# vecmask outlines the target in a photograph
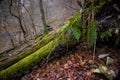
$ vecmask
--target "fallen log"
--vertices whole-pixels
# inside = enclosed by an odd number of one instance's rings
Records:
[[[40,38],[38,42],[37,40],[37,43],[35,43],[34,47],[32,43],[32,47],[29,49],[28,49],[21,53],[15,56],[13,56],[13,57],[6,60],[2,62],[0,62],[0,71],[7,68],[8,67],[22,59],[36,51],[42,47],[47,44],[58,36],[59,36],[60,32],[61,33],[60,29],[55,33],[49,33],[49,34],[44,36],[41,41]],[[105,0],[103,0],[103,1],[104,1]]]
[[[53,37],[53,38],[52,40],[48,40],[50,41],[45,45],[37,50],[37,51],[34,52],[28,56],[22,59],[16,63],[5,69],[1,71],[0,72],[0,80],[5,80],[9,79],[18,73],[24,72],[23,71],[28,69],[35,65],[35,63],[37,63],[42,59],[45,57],[47,57],[52,50],[55,50],[52,48],[57,47],[62,44],[73,44],[74,40],[76,42],[75,38],[72,33],[69,32],[69,28],[73,26],[80,26],[77,24],[81,22],[78,22],[80,18],[80,14],[77,14],[77,18],[76,16],[71,18],[69,21],[68,19],[68,21],[65,26],[64,26],[53,35],[57,37]],[[53,36],[51,35],[46,38],[50,39],[50,36]]]
[[[37,42],[35,44],[32,44],[29,42],[29,45],[32,46],[31,48],[24,51],[25,52],[19,53],[18,55],[12,57],[13,57],[8,59],[2,62],[0,62],[0,71],[10,66],[13,64],[19,61],[20,60],[31,54],[50,42],[51,41],[56,38],[61,33],[60,29],[56,33],[53,33],[52,32],[46,35],[41,39],[41,36],[40,39],[38,37]],[[41,40],[40,39],[41,39]]]

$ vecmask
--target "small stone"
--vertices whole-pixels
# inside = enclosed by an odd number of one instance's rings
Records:
[[[9,54],[9,56],[12,56],[12,54]]]
[[[107,57],[106,65],[109,65],[114,63],[114,59],[110,58],[112,57]]]
[[[96,73],[101,73],[99,69],[97,68],[98,69],[93,69],[93,71],[91,72]]]
[[[106,57],[110,55],[108,54],[101,54],[97,57],[101,59]]]

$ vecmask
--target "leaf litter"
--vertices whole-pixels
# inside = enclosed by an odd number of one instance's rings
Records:
[[[57,59],[57,58],[51,61],[47,62],[48,63],[32,71],[28,74],[26,74],[23,78],[23,80],[108,80],[108,79],[104,77],[106,76],[96,75],[93,71],[93,70],[99,68],[99,65],[106,65],[106,59],[104,58],[100,59],[98,56],[102,53],[99,53],[99,51],[97,51],[95,57],[94,63],[93,65],[93,60],[92,51],[88,50],[81,49],[81,48],[77,46],[76,51],[68,52],[68,54]],[[116,62],[108,66],[113,69],[116,74],[117,75],[118,75],[119,69],[120,68],[119,61],[116,57],[116,56],[113,55],[115,54],[110,51],[112,50],[107,49],[106,54],[112,55],[112,58],[117,61]],[[117,80],[116,78],[115,80]]]

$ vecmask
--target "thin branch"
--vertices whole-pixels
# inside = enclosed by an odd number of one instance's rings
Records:
[[[95,53],[96,47],[96,43],[94,44],[93,55],[93,65],[95,62],[95,55],[96,51]]]
[[[113,16],[110,15],[108,16],[107,16],[102,20],[97,23],[99,24],[104,23],[106,20],[111,18]]]

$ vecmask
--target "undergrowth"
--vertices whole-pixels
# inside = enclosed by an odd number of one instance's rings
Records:
[[[95,44],[96,45],[97,40],[100,39],[103,41],[105,40],[109,40],[107,39],[112,36],[113,31],[115,30],[114,28],[110,28],[106,31],[102,32],[99,31],[99,24],[97,20],[95,18],[96,13],[97,13],[104,4],[106,2],[102,1],[98,3],[96,0],[92,0],[92,2],[87,2],[83,0],[82,2],[81,0],[81,5],[82,9],[79,13],[75,14],[73,18],[72,16],[69,20],[71,24],[69,25],[71,26],[70,29],[67,30],[72,33],[77,41],[80,41],[81,40],[83,44],[87,46],[88,48],[92,48]],[[73,20],[75,20],[75,24],[74,22]],[[77,19],[74,19],[75,18]]]

